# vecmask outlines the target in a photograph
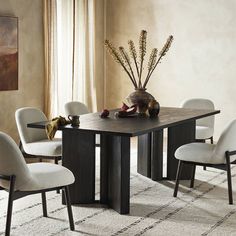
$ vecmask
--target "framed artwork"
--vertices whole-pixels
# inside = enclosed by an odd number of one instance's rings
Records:
[[[13,90],[17,90],[18,88],[18,18],[16,17],[4,16],[0,16],[0,91]]]

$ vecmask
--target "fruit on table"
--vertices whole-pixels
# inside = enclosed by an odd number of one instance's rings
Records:
[[[125,110],[122,110],[118,111],[118,117],[127,117],[127,116],[135,114],[135,113],[137,110],[137,105],[132,105],[132,106]]]
[[[129,109],[129,106],[127,105],[123,102],[123,104],[121,108],[121,109],[127,111],[125,110]]]
[[[100,116],[101,118],[105,118],[109,116],[109,110],[105,109],[101,112]]]

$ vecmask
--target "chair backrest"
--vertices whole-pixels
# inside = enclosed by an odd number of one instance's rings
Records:
[[[89,111],[86,105],[80,102],[76,101],[72,101],[67,103],[66,103],[64,107],[65,108],[65,112],[67,116],[70,115],[80,115],[89,113]]]
[[[235,119],[228,125],[222,133],[219,139],[215,148],[213,158],[214,158],[220,162],[218,163],[225,163],[225,152],[228,151],[235,151],[236,149],[236,119]],[[236,155],[232,156],[231,156],[230,160],[232,163],[235,159],[236,161]]]
[[[12,138],[6,134],[2,132],[0,132],[0,174],[3,175],[14,175],[16,176],[15,189],[16,191],[18,189],[29,181],[32,177],[27,166],[24,158],[20,150]],[[9,181],[3,180],[0,179],[0,186],[1,186],[8,189],[9,187]]]
[[[214,110],[214,104],[211,100],[207,99],[199,98],[192,98],[194,99],[189,99],[184,101],[181,106],[181,107],[185,108],[198,109],[205,109]],[[196,125],[208,127],[214,129],[214,124],[215,116],[210,116],[205,118],[199,119],[196,121]]]
[[[36,108],[30,107],[23,107],[25,108],[21,108],[16,111],[15,116],[17,126],[19,134],[23,146],[24,148],[24,144],[45,139],[47,139],[47,137],[46,133],[44,129],[40,129],[28,128],[27,125],[29,123],[44,121],[47,121],[47,118],[44,113],[40,110]]]

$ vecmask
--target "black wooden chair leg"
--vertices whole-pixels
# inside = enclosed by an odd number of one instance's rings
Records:
[[[212,145],[213,143],[213,135],[210,139],[211,143]]]
[[[228,192],[229,204],[232,205],[233,203],[232,187],[231,174],[230,161],[230,157],[226,151],[226,162],[227,172],[228,188]]]
[[[174,192],[173,196],[176,197],[177,197],[178,189],[179,185],[179,181],[182,169],[182,165],[183,165],[182,161],[179,160],[177,172],[176,177],[176,181],[175,185]]]
[[[69,192],[69,188],[70,187],[66,186],[64,188],[64,194],[67,207],[69,220],[70,226],[70,228],[73,232],[74,230],[74,223],[72,210],[71,206],[71,202]]]
[[[58,157],[55,157],[54,162],[56,164],[58,164]],[[57,188],[56,193],[59,194],[60,192],[59,188],[58,190]]]
[[[12,214],[13,200],[14,189],[15,181],[15,177],[14,175],[10,177],[10,183],[9,194],[8,203],[7,214],[6,225],[5,236],[9,236],[10,235],[11,223]]]
[[[206,170],[206,166],[203,166],[203,170],[207,171]],[[204,143],[206,143],[206,140],[204,140]]]
[[[49,216],[47,214],[47,208],[46,197],[46,193],[44,192],[41,193],[42,201],[43,215],[45,217]]]
[[[194,186],[195,174],[196,169],[196,165],[193,165],[193,169],[191,178],[190,187],[191,188],[195,187]]]

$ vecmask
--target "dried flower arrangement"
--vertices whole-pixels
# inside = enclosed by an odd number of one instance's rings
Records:
[[[154,48],[151,52],[147,66],[147,72],[143,83],[142,80],[144,68],[144,60],[146,53],[147,31],[142,30],[140,34],[139,41],[139,59],[138,57],[136,49],[133,41],[131,40],[128,41],[129,49],[129,54],[121,45],[117,50],[109,40],[105,40],[105,46],[109,53],[118,64],[120,64],[128,75],[136,90],[137,89],[145,89],[148,82],[153,72],[162,59],[165,55],[169,49],[172,43],[173,39],[172,35],[169,36],[165,44],[162,49],[158,55],[158,49]],[[135,69],[133,69],[132,64],[131,57],[133,60]],[[137,79],[135,78],[135,73],[137,74]]]

